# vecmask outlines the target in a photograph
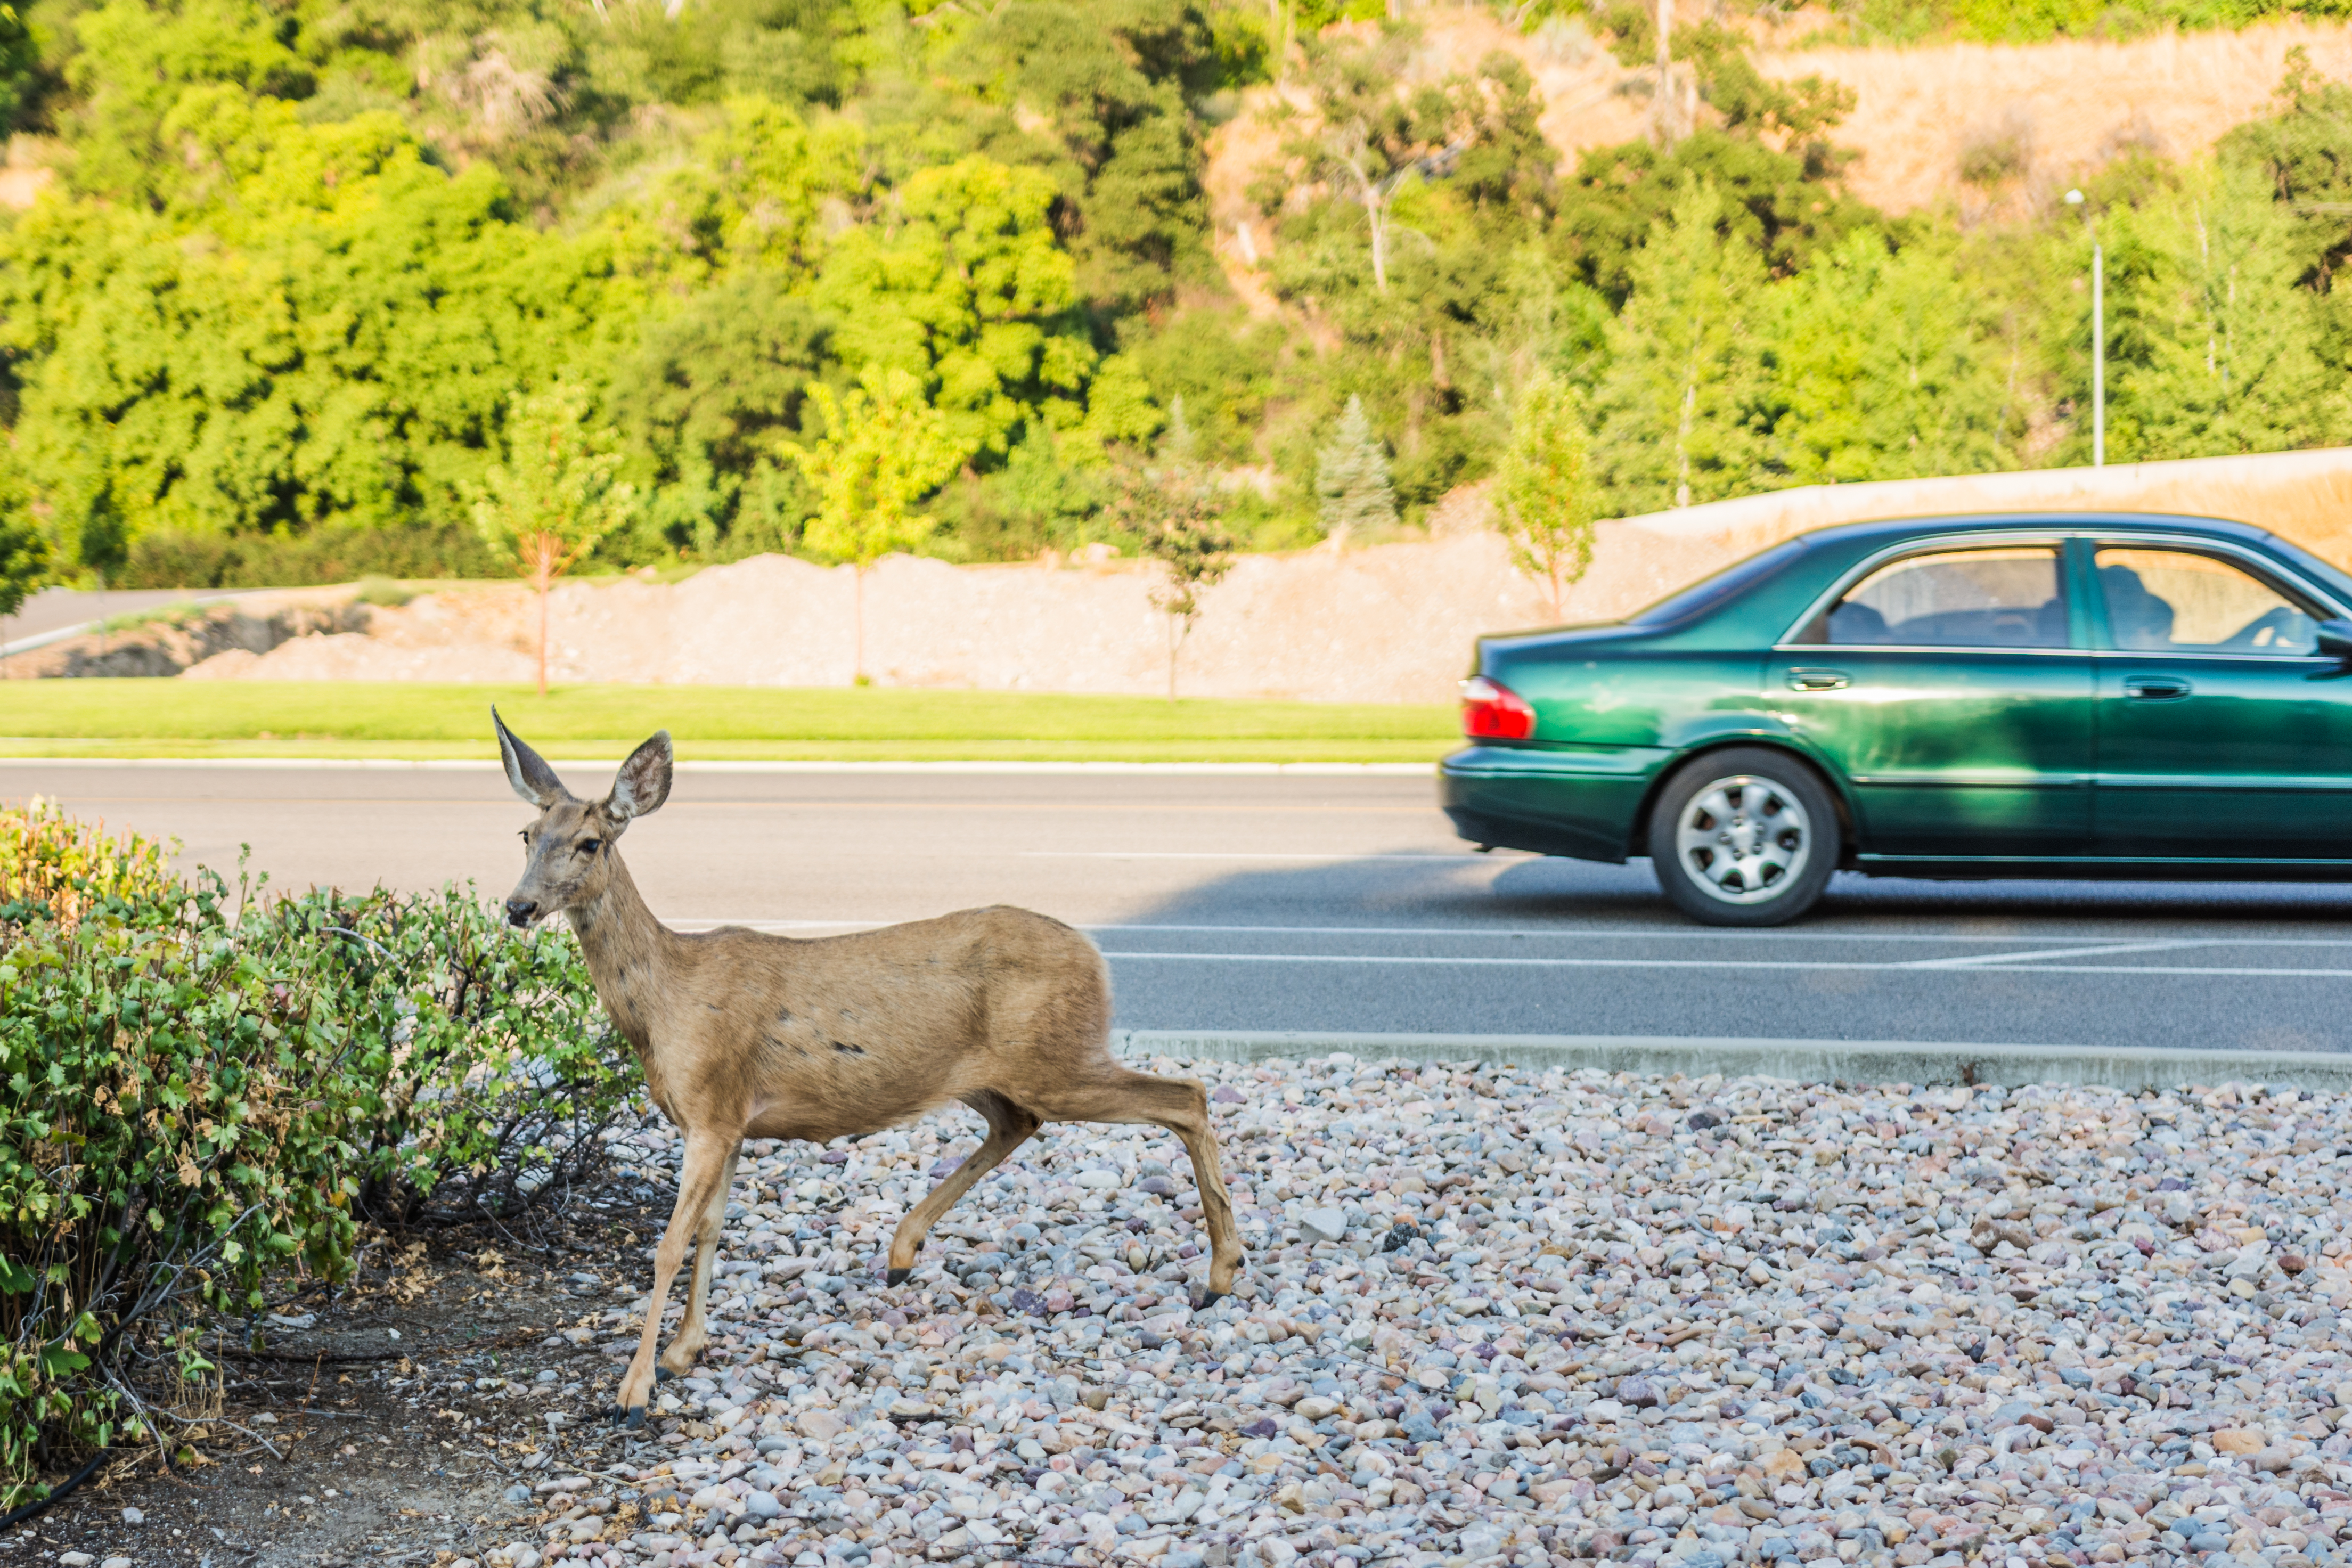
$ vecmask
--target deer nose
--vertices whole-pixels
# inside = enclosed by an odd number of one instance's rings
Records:
[[[508,899],[504,906],[509,924],[518,928],[528,926],[538,911],[538,906],[535,900],[518,897]]]

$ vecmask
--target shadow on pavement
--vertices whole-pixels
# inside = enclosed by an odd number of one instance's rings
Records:
[[[1233,871],[1186,889],[1132,917],[1135,923],[1369,926],[1653,925],[1671,930],[1694,927],[1664,901],[1646,858],[1618,865],[1497,854],[1492,857],[1402,856]],[[1982,921],[2031,921],[2035,935],[2066,934],[2042,930],[2042,922],[2226,921],[2231,924],[2334,921],[2352,910],[2352,884],[2022,879],[1944,880],[1874,877],[1842,871],[1817,909],[1786,931],[1927,922],[1931,929],[1966,928],[1978,934]]]

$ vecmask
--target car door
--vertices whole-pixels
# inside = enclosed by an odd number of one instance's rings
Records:
[[[2090,847],[2093,676],[2059,538],[2007,537],[1995,542],[1941,541],[1866,566],[1778,649],[1767,668],[1766,700],[1850,781],[1864,857],[2037,858],[2084,855]]]
[[[2097,751],[2094,795],[2097,853],[2117,858],[2352,859],[2352,687],[2338,661],[2315,657],[2315,624],[2337,612],[2276,568],[2223,546],[2098,541],[2091,562],[2097,614]]]

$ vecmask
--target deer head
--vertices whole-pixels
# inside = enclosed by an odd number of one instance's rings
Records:
[[[666,801],[672,781],[672,745],[668,732],[662,730],[638,747],[622,765],[609,795],[601,802],[584,803],[572,796],[545,761],[508,730],[493,707],[493,721],[508,780],[519,797],[538,808],[541,816],[521,833],[528,850],[525,872],[504,905],[510,925],[520,927],[600,897],[611,874],[613,845],[632,820],[657,809]]]

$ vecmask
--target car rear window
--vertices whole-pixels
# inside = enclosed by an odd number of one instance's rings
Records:
[[[1898,559],[1870,573],[1808,626],[1798,641],[1826,646],[1876,645],[1908,647],[2064,647],[2069,640],[2069,619],[2062,584],[2060,551],[2054,544],[1931,551]]]
[[[1715,608],[1774,573],[1807,549],[1805,539],[1796,538],[1775,544],[1660,601],[1628,618],[1628,625],[1658,626],[1685,620]]]

